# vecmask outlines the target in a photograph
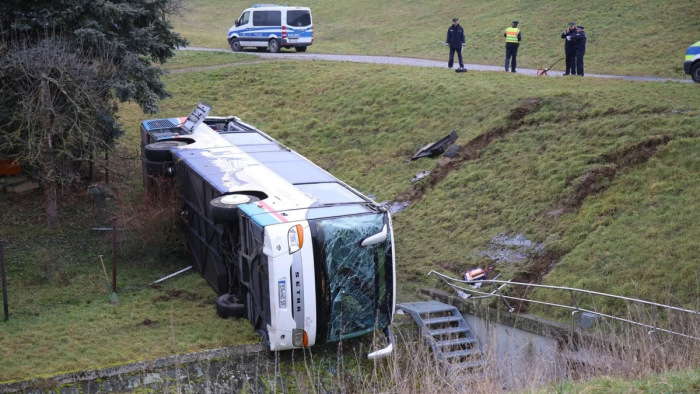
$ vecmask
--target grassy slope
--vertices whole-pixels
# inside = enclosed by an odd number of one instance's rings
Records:
[[[419,147],[457,129],[461,145],[479,135],[509,124],[508,117],[524,100],[536,97],[542,101],[504,138],[493,142],[477,161],[466,162],[433,188],[421,184],[424,197],[395,217],[401,299],[411,299],[417,287],[432,283],[424,274],[431,268],[458,272],[480,260],[474,256],[493,235],[521,233],[562,253],[568,252],[549,277],[548,281],[610,291],[610,284],[630,284],[615,292],[660,298],[690,305],[697,301],[698,222],[698,137],[700,91],[694,85],[634,83],[621,81],[542,79],[492,73],[457,75],[443,70],[316,62],[272,62],[169,76],[166,81],[175,98],[163,102],[163,116],[188,114],[199,99],[213,103],[216,114],[235,114],[268,132],[360,190],[376,194],[378,201],[389,200],[412,189],[409,179],[419,171],[436,168],[436,159],[405,162]],[[0,381],[93,367],[251,340],[255,340],[246,323],[217,320],[212,305],[214,294],[195,274],[174,279],[159,289],[151,289],[148,282],[175,270],[182,263],[163,263],[137,248],[121,255],[120,305],[108,306],[97,254],[109,255],[109,241],[84,233],[95,224],[93,213],[83,204],[63,215],[65,221],[57,234],[44,231],[38,200],[22,199],[20,209],[4,200],[0,222],[8,265],[12,317],[0,333],[0,347],[11,363],[0,363]],[[557,207],[574,191],[567,181],[606,164],[604,157],[658,135],[671,138],[649,162],[625,166],[578,210],[553,219],[540,214]],[[138,122],[145,117],[132,105],[124,105],[121,114],[129,133],[121,144],[136,159]],[[195,66],[248,60],[236,55],[208,54],[204,63],[199,55],[188,55]],[[632,283],[640,275],[633,269],[643,263],[651,276]],[[146,318],[158,324],[144,326]],[[171,306],[174,325],[170,327]]]
[[[471,63],[501,65],[504,57],[502,31],[514,19],[518,19],[524,36],[518,66],[526,68],[546,68],[563,55],[563,41],[559,35],[572,19],[586,27],[587,37],[586,72],[591,73],[650,75],[683,78],[683,62],[685,49],[700,38],[700,3],[694,0],[683,0],[671,2],[634,0],[613,2],[602,0],[568,4],[545,1],[516,2],[501,0],[487,2],[471,0],[460,2],[441,0],[426,2],[407,0],[374,1],[370,0],[344,1],[310,0],[289,5],[311,6],[314,19],[314,44],[309,51],[321,53],[338,53],[407,56],[442,60],[448,57],[443,45],[447,27],[453,17],[458,16],[467,36],[464,60]],[[186,0],[189,11],[180,19],[175,19],[176,30],[191,41],[191,45],[227,49],[226,33],[240,13],[252,3],[239,0]],[[561,70],[563,66],[561,61],[554,69]]]
[[[469,74],[466,78],[439,70],[316,62],[287,62],[240,66],[191,75],[171,76],[169,85],[176,97],[186,97],[196,90],[196,99],[211,102],[217,114],[235,114],[269,133],[360,190],[377,195],[377,201],[391,200],[411,190],[425,188],[422,198],[396,217],[398,268],[401,286],[400,298],[410,299],[415,289],[428,283],[425,274],[431,269],[461,271],[483,260],[477,255],[494,235],[520,233],[565,256],[548,278],[549,282],[666,301],[671,296],[684,305],[696,303],[697,270],[698,228],[690,225],[697,220],[697,180],[700,114],[693,104],[700,99],[700,92],[692,85],[589,80],[549,80],[517,76],[506,78],[494,73]],[[534,96],[542,102],[502,138],[491,143],[478,160],[465,162],[435,187],[410,185],[410,179],[421,170],[436,170],[437,160],[405,161],[421,146],[457,129],[461,145],[477,136],[506,125],[512,110]],[[614,178],[600,181],[601,193],[590,196],[580,208],[554,218],[544,214],[560,207],[575,192],[573,184],[591,170],[612,165],[605,160],[643,141],[670,138],[647,163],[620,163]],[[163,102],[163,115],[185,114],[195,101],[176,99]],[[255,101],[240,92],[256,92]],[[641,281],[638,267],[644,264],[644,275]],[[513,93],[513,84],[523,88]]]

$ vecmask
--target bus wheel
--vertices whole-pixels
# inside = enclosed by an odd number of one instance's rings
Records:
[[[269,46],[268,46],[270,53],[275,53],[279,52],[280,48],[279,44],[277,40],[278,39],[271,39],[269,42]]]
[[[174,177],[174,172],[173,163],[168,161],[152,161],[146,159],[144,162],[149,176],[159,176]]]
[[[223,220],[235,220],[237,216],[238,205],[259,201],[259,198],[251,195],[241,194],[229,194],[214,198],[210,203],[211,212],[214,219]]]
[[[306,52],[307,48],[306,46],[299,46],[295,47],[295,49],[297,52]]]
[[[153,161],[161,162],[168,161],[172,161],[172,154],[170,151],[171,148],[179,146],[183,146],[188,144],[187,142],[183,141],[167,140],[169,141],[160,141],[149,144],[144,147],[144,155],[146,159]]]
[[[222,318],[226,318],[230,317],[239,318],[245,316],[245,304],[239,303],[237,298],[233,295],[229,294],[224,294],[217,299],[216,306],[217,315]]]

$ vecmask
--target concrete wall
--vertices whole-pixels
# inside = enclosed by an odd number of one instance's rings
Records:
[[[199,393],[231,393],[246,390],[253,393],[267,392],[263,382],[269,381],[274,374],[270,373],[268,367],[271,363],[268,350],[260,345],[244,345],[233,348],[215,349],[197,353],[176,356],[145,362],[140,362],[97,370],[89,370],[59,375],[45,379],[36,379],[0,385],[0,393],[60,393],[64,394],[81,393],[122,392],[141,391]]]
[[[431,299],[440,301],[457,307],[484,348],[488,364],[494,365],[500,377],[504,381],[506,388],[521,387],[567,377],[572,371],[572,366],[594,365],[607,357],[589,349],[582,349],[577,345],[589,336],[584,332],[574,330],[572,326],[544,319],[534,315],[510,313],[501,305],[495,308],[480,307],[475,303],[436,289],[425,289],[421,292]]]
[[[43,379],[36,379],[0,385],[0,393],[85,393],[142,391],[204,393],[238,392],[242,390],[254,393],[270,391],[266,384],[280,378],[276,371],[275,363],[290,363],[286,356],[275,359],[265,347],[255,344],[206,351],[96,370],[89,370],[65,374]],[[573,331],[571,326],[542,319],[536,316],[510,313],[503,308],[480,308],[474,303],[438,290],[426,289],[422,293],[431,299],[457,306],[485,349],[487,365],[496,366],[487,368],[486,375],[497,374],[502,380],[506,389],[526,386],[569,375],[573,359],[578,364],[594,364],[601,356],[580,350],[575,345],[585,334]],[[397,331],[412,331],[403,339],[410,341],[418,340],[417,327],[410,319],[396,319]],[[324,351],[329,354],[336,354],[338,345],[332,344]],[[316,348],[315,355],[324,354],[323,346]],[[351,342],[342,344],[344,349],[352,349]]]

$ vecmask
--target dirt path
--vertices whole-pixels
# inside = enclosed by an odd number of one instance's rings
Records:
[[[265,60],[313,60],[336,61],[382,64],[422,67],[430,67],[447,68],[446,61],[402,57],[355,55],[327,54],[319,54],[307,52],[302,53],[294,52],[280,52],[275,54],[266,52],[246,51],[242,53],[255,55]],[[656,77],[595,74],[586,74],[587,77],[610,79],[619,79],[635,81],[658,82],[664,82],[671,81],[675,82],[692,83],[691,79],[680,79]],[[481,71],[504,72],[503,68],[499,66],[476,64],[464,64],[469,71]],[[198,47],[187,47],[180,50],[223,52],[231,52],[230,50]],[[537,76],[537,69],[518,69],[518,74]],[[548,73],[548,77],[562,77],[561,71],[553,70]],[[217,68],[240,64],[251,64],[241,62],[215,66],[210,67]],[[177,70],[177,72],[194,71],[210,68],[200,67],[196,69],[187,69]]]

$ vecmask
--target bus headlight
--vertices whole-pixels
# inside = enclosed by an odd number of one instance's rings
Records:
[[[295,347],[307,347],[308,345],[308,335],[306,331],[301,329],[293,329],[292,334],[292,345]]]
[[[299,224],[289,229],[288,235],[289,253],[292,254],[299,250],[303,247],[303,226]]]

